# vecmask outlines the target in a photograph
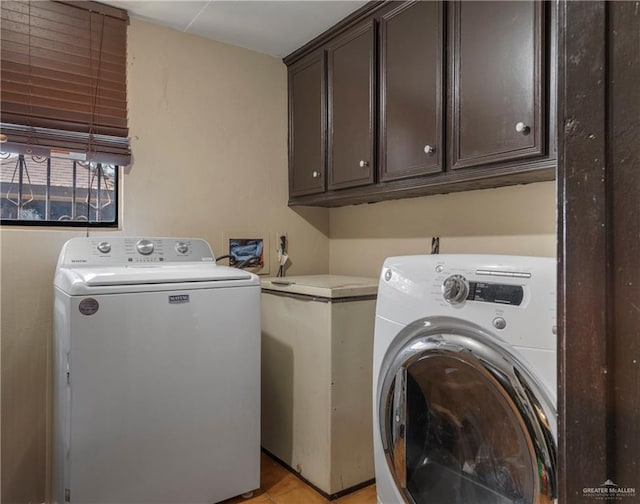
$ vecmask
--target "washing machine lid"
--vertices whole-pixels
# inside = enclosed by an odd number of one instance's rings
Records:
[[[446,502],[461,504],[470,502],[498,504],[553,502],[556,495],[556,407],[545,389],[515,352],[496,337],[479,326],[451,317],[435,317],[417,320],[401,331],[385,354],[379,379],[377,414],[386,459],[397,486],[407,502]]]
[[[97,269],[91,268],[78,268],[70,270],[80,281],[89,286],[125,285],[138,284],[161,283],[197,282],[250,279],[251,275],[235,268],[213,265],[194,264],[180,265],[173,264],[160,266],[128,266]]]
[[[258,280],[252,281],[255,275],[235,268],[213,264],[198,264],[133,265],[129,266],[87,267],[59,268],[55,278],[55,285],[62,290],[71,294],[85,294],[93,289],[109,287],[114,288],[137,285],[172,284],[196,284],[246,281],[257,285]]]

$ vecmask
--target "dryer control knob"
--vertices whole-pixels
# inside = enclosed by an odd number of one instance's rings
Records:
[[[452,275],[445,279],[442,285],[442,290],[444,299],[451,304],[459,304],[465,301],[469,292],[469,285],[467,279],[460,275]]]

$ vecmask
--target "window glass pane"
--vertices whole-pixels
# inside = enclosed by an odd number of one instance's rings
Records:
[[[117,226],[117,188],[118,166],[99,163],[88,163],[66,159],[54,158],[40,158],[7,153],[0,160],[0,207],[3,224],[20,224],[74,225]]]
[[[520,418],[510,400],[505,397],[493,379],[464,360],[438,355],[419,360],[407,369],[407,489],[417,502],[446,502],[452,504],[516,504],[534,502],[535,468],[531,453],[531,445]]]

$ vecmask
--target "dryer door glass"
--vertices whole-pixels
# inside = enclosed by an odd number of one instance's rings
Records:
[[[466,361],[449,356],[434,355],[420,360],[407,368],[406,380],[406,487],[415,502],[445,502],[453,504],[488,504],[527,503],[533,502],[536,467],[532,455],[531,440],[512,402],[500,390],[491,376]]]

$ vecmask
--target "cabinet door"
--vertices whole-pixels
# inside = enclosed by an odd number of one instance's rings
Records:
[[[305,58],[290,68],[288,74],[289,96],[289,182],[290,196],[298,196],[319,193],[325,191],[326,106],[325,83],[325,69],[324,52],[322,51]]]
[[[442,102],[443,2],[418,1],[414,2],[394,2],[380,18],[380,165],[380,180],[385,181],[442,171]]]
[[[328,151],[328,189],[338,189],[369,184],[374,181],[374,110],[375,88],[374,20],[369,20],[352,29],[328,45],[327,51],[328,81],[328,122],[329,128]]]
[[[451,81],[450,128],[451,165],[453,169],[536,156],[544,153],[543,95],[544,89],[543,59],[544,47],[543,4],[538,1],[464,1],[451,3],[452,71]]]

